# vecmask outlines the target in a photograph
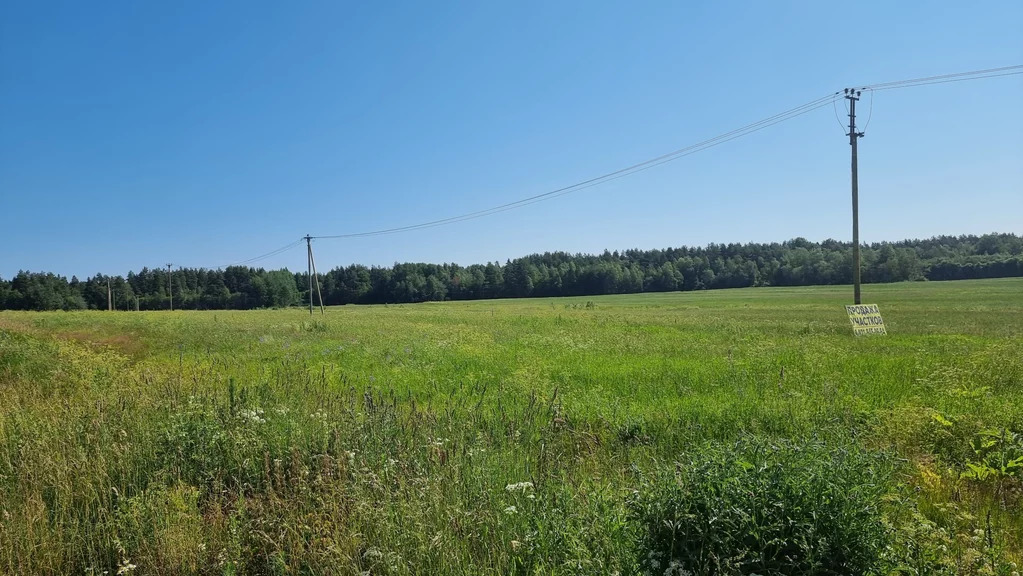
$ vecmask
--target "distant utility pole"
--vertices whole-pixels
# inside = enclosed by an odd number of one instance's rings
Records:
[[[855,106],[861,94],[860,90],[846,88],[845,97],[849,102],[849,130],[848,135],[850,139],[851,151],[851,173],[852,207],[853,245],[853,272],[854,294],[854,304],[861,305],[861,280],[860,249],[858,223],[858,174],[857,145],[858,139],[864,136],[864,132],[857,132],[855,124]]]
[[[168,289],[170,300],[169,299],[170,305],[170,311],[173,311],[173,304],[172,281],[172,274],[171,270],[172,264],[168,262],[167,266],[168,270]]]
[[[109,276],[107,279],[107,286],[108,292],[107,290],[108,302],[108,311],[113,311],[112,297],[111,286]]]
[[[309,302],[310,314],[313,315],[313,285],[314,277],[317,276],[313,254],[311,247],[311,236],[307,235],[305,238],[307,242],[308,270],[309,278]],[[324,314],[324,309],[322,295],[320,291],[320,285],[317,277],[315,280],[316,284],[316,292],[319,299],[319,304],[321,312],[321,315]]]

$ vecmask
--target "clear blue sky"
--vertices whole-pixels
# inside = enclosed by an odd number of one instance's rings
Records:
[[[336,234],[411,224],[493,206],[576,182],[700,141],[848,86],[1023,63],[1023,2],[859,2],[853,6],[830,2],[347,2],[53,2],[3,2],[0,13],[0,275],[9,278],[21,268],[76,276],[119,273],[165,264],[213,267],[262,254],[306,234]],[[418,232],[356,240],[322,240],[315,244],[318,267],[410,261],[477,263],[560,249],[572,252],[805,238],[850,239],[849,146],[831,108],[825,108],[753,135],[609,184],[483,219]],[[867,241],[995,231],[1023,233],[1023,75],[876,93],[870,125],[860,147],[861,237]],[[300,248],[258,264],[303,270],[306,258]]]

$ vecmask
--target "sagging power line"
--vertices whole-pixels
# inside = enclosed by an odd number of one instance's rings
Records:
[[[404,232],[435,227],[483,217],[518,208],[589,188],[646,170],[670,161],[681,158],[758,131],[781,122],[795,118],[829,104],[838,97],[836,92],[801,105],[715,137],[609,173],[553,190],[490,208],[432,221],[404,226],[357,233],[309,236],[310,239],[336,239],[366,237]],[[246,265],[281,254],[299,246],[307,237],[301,237],[296,240],[269,252],[249,259],[213,268]]]
[[[559,197],[632,175],[759,131],[776,124],[790,120],[836,102],[845,97],[840,90],[798,106],[717,136],[623,168],[566,186],[493,207],[435,220],[402,226],[360,232],[303,236],[274,250],[252,258],[216,268],[251,264],[284,253],[297,247],[304,241],[309,242],[313,239],[342,239],[378,236],[425,229],[476,219]],[[870,91],[872,97],[874,91],[898,89],[946,83],[977,80],[1023,74],[1023,65],[1000,67],[864,85],[854,90],[861,91]]]
[[[490,208],[432,221],[410,225],[364,232],[328,235],[317,235],[312,238],[327,239],[358,238],[398,233],[445,225],[483,217],[562,196],[644,171],[659,165],[687,156],[753,133],[768,127],[797,117],[829,104],[837,97],[837,93],[827,95],[794,108],[712,138],[624,168],[553,190]]]
[[[366,237],[404,232],[454,223],[486,216],[564,195],[637,173],[651,168],[753,133],[768,127],[797,117],[832,103],[840,98],[840,92],[836,92],[715,137],[609,173],[554,190],[491,208],[423,223],[363,232],[313,236],[313,238],[334,239]],[[884,90],[1012,75],[1023,74],[1023,65],[1012,66],[881,83],[863,86],[859,90]]]

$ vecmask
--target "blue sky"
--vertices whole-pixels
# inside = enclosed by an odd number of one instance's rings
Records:
[[[860,2],[855,7],[828,2],[531,2],[67,3],[3,2],[0,12],[0,277],[28,268],[69,275],[114,274],[165,264],[214,267],[266,253],[305,234],[338,234],[405,225],[482,209],[580,181],[728,131],[848,86],[1023,63],[1023,2]],[[741,139],[611,183],[487,218],[405,234],[315,243],[319,269],[354,263],[388,265],[396,261],[482,263],[550,250],[583,251],[808,238],[850,239],[849,146],[831,108],[825,108]],[[876,93],[860,155],[861,237],[867,241],[995,231],[1023,233],[1023,75]],[[267,267],[305,268],[300,248],[258,263]],[[861,126],[872,104],[867,96],[860,104]]]

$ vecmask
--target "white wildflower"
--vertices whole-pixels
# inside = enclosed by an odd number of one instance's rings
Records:
[[[512,505],[505,508],[504,511],[505,514],[512,515],[516,514],[518,512],[516,506]]]
[[[531,490],[535,487],[531,481],[525,481],[523,482],[514,483],[506,485],[506,491],[509,492],[519,492],[517,491],[526,492]]]
[[[263,411],[258,408],[254,409],[244,409],[240,410],[238,414],[242,418],[258,424],[263,423],[266,421],[263,417]]]

